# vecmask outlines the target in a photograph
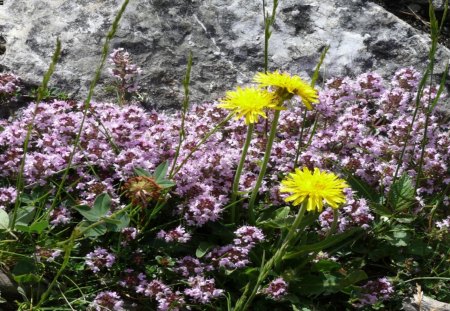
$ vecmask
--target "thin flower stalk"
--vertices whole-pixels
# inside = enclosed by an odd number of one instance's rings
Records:
[[[298,233],[297,230],[300,225],[306,210],[308,203],[306,199],[302,204],[291,227],[290,228],[288,233],[284,239],[282,245],[278,248],[276,252],[264,265],[260,271],[256,282],[253,287],[249,284],[245,288],[244,292],[240,298],[236,303],[234,310],[235,311],[247,310],[250,306],[255,296],[258,292],[260,288],[260,284],[266,279],[274,267],[278,266],[291,243]]]
[[[265,263],[261,270],[256,282],[254,286],[247,285],[243,294],[236,304],[235,311],[247,310],[256,294],[262,281],[267,277],[274,267],[279,266],[287,250],[298,235],[298,229],[306,211],[313,212],[322,212],[324,201],[335,210],[338,209],[341,204],[345,203],[345,198],[344,189],[348,187],[347,183],[332,173],[322,172],[316,168],[312,173],[309,169],[305,168],[303,170],[297,169],[286,177],[281,183],[280,192],[287,192],[291,194],[284,201],[291,202],[293,206],[301,205],[294,221],[282,243],[270,260]],[[330,231],[334,231],[337,223],[337,211],[334,214],[334,224]]]
[[[185,137],[185,122],[186,116],[189,106],[189,92],[190,74],[192,66],[192,53],[190,53],[188,57],[188,61],[187,66],[185,78],[183,80],[184,96],[183,103],[183,107],[181,115],[181,122],[179,136],[179,142],[175,152],[175,154],[171,168],[168,176],[172,176],[177,161],[180,153],[181,147]]]
[[[255,225],[255,217],[254,206],[258,192],[259,188],[260,188],[267,169],[267,167],[270,157],[275,136],[277,130],[278,122],[280,115],[280,110],[275,110],[270,132],[267,143],[263,160],[259,174],[255,185],[251,195],[248,207],[248,216],[250,225]],[[281,104],[284,100],[283,99],[279,101]]]
[[[236,204],[232,204],[235,202],[238,194],[239,183],[241,175],[251,140],[254,129],[254,124],[252,123],[248,126],[247,130],[247,134],[245,142],[243,147],[239,164],[235,174],[232,190],[231,205],[232,203],[231,210],[231,222],[233,223],[237,222],[236,215]]]
[[[396,170],[394,175],[393,182],[394,184],[397,179],[400,168],[403,163],[403,158],[408,144],[409,138],[411,132],[419,110],[420,106],[421,98],[423,94],[428,77],[429,75],[431,79],[430,85],[431,84],[436,60],[437,46],[441,28],[446,17],[444,14],[442,21],[441,27],[439,27],[435,14],[433,5],[430,1],[429,9],[430,25],[431,38],[431,42],[429,54],[429,63],[419,84],[416,97],[416,104],[411,123],[408,127],[407,131],[407,135],[404,142]],[[416,181],[415,190],[417,190],[419,179],[422,173],[420,167],[417,173],[417,177]],[[424,130],[424,142],[426,138],[426,127]],[[422,154],[420,162],[422,161],[423,157]],[[447,3],[448,6],[448,0]],[[446,8],[447,11],[447,5]]]
[[[38,110],[39,104],[44,97],[45,91],[46,93],[48,83],[55,69],[56,64],[59,58],[61,51],[61,43],[58,37],[56,44],[56,48],[52,58],[52,60],[48,70],[44,76],[42,84],[38,90],[38,94],[34,111],[33,116],[31,121],[28,125],[26,137],[24,141],[23,150],[23,155],[20,166],[16,186],[17,190],[17,194],[14,208],[12,214],[12,218],[10,226],[13,230],[17,219],[18,208],[19,209],[21,201],[20,200],[20,194],[24,187],[23,177],[26,160],[26,156],[28,151],[29,143],[35,120]]]
[[[114,20],[110,30],[107,35],[103,48],[101,60],[99,65],[96,71],[93,79],[90,85],[89,91],[86,99],[84,103],[83,114],[78,131],[73,144],[73,148],[69,156],[67,167],[65,171],[57,188],[57,190],[51,206],[50,211],[54,209],[58,203],[62,191],[70,170],[74,157],[79,146],[79,144],[89,108],[94,91],[95,86],[100,78],[100,75],[106,61],[108,54],[108,47],[118,28],[119,23],[123,14],[128,6],[129,0],[125,0],[122,5],[117,15]]]
[[[234,115],[234,113],[230,113],[210,131],[202,138],[199,142],[190,152],[184,159],[176,169],[169,175],[169,179],[172,179],[174,175],[176,175],[193,154],[193,153],[197,151],[199,147],[205,143],[208,139],[210,137],[226,124]]]
[[[41,296],[39,301],[36,306],[37,310],[42,304],[46,303],[47,299],[57,282],[60,277],[67,267],[71,258],[71,253],[74,248],[78,238],[88,231],[98,226],[107,222],[107,219],[102,219],[82,229],[78,226],[74,228],[72,232],[70,237],[66,240],[59,243],[63,249],[64,253],[63,262],[60,267],[56,274],[48,286],[46,290]],[[110,215],[108,218],[113,220],[122,214],[127,212],[132,206],[131,204],[126,207]]]
[[[318,92],[312,87],[305,82],[298,76],[291,76],[287,73],[281,73],[277,71],[271,73],[259,73],[254,77],[254,81],[258,83],[262,87],[270,87],[274,89],[275,95],[278,99],[278,106],[282,107],[284,102],[291,99],[295,95],[300,97],[305,107],[309,110],[313,109],[313,104],[318,103]],[[277,109],[274,114],[271,127],[262,164],[256,183],[249,202],[248,209],[249,223],[254,225],[255,221],[254,205],[260,188],[266,172],[271,153],[280,115],[280,111]]]
[[[304,110],[303,116],[302,117],[303,121],[302,122],[302,126],[300,131],[300,135],[296,151],[294,163],[294,170],[298,165],[298,160],[301,152],[303,141],[303,136],[306,123],[307,110]],[[329,46],[326,46],[321,55],[318,63],[313,74],[310,85],[312,87],[314,87],[319,75],[319,71],[322,65],[326,55],[329,49]],[[318,121],[318,115],[317,112],[314,118],[314,123],[313,128],[311,132],[310,137],[307,144],[306,144],[305,148],[309,145],[316,130]]]

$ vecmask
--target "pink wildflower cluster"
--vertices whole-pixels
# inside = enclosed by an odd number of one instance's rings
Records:
[[[94,251],[87,254],[85,262],[88,267],[95,273],[98,273],[101,269],[105,268],[110,269],[115,262],[117,258],[113,255],[115,254],[109,253],[106,249],[98,247],[94,250]]]
[[[118,80],[118,84],[122,91],[129,93],[134,92],[138,90],[138,77],[142,74],[142,70],[136,64],[132,64],[130,54],[122,48],[118,48],[113,51],[110,55],[108,61],[110,64],[114,65],[114,68],[109,69],[109,73]]]
[[[327,169],[340,167],[380,190],[388,191],[404,144],[407,140],[406,152],[398,174],[408,174],[414,181],[420,154],[419,145],[423,136],[425,116],[422,108],[418,113],[410,136],[405,133],[413,118],[418,75],[411,67],[397,72],[389,87],[378,74],[370,73],[362,75],[353,80],[349,78],[334,78],[329,80],[320,94],[320,103],[306,115],[306,125],[318,118],[317,132],[312,136],[310,145],[306,146],[311,134],[311,126],[304,130],[302,140],[302,151],[297,165]],[[87,115],[80,141],[80,145],[73,159],[70,179],[80,181],[64,189],[81,204],[91,204],[97,195],[106,191],[117,205],[120,195],[114,185],[133,176],[133,168],[141,167],[151,172],[157,165],[173,158],[179,137],[180,119],[179,114],[171,115],[146,111],[135,105],[120,106],[104,103],[92,103]],[[223,129],[210,137],[190,158],[174,177],[176,185],[172,193],[178,200],[177,211],[185,220],[187,225],[199,227],[220,219],[228,201],[235,170],[246,134],[246,126],[240,121],[229,121]],[[76,133],[81,123],[83,104],[67,100],[39,104],[25,165],[24,177],[27,185],[54,185],[47,181],[66,168]],[[281,178],[293,169],[302,122],[303,108],[300,104],[282,112],[267,175],[260,189],[260,194],[268,194],[266,204],[275,205],[284,202],[278,186]],[[416,197],[421,203],[429,194],[441,192],[449,182],[450,142],[448,125],[441,124],[439,115],[432,113],[429,118],[422,176]],[[23,153],[23,144],[26,134],[24,125],[31,121],[36,104],[31,104],[17,119],[6,122],[0,136],[0,176],[13,181],[17,175]],[[184,160],[201,138],[226,116],[226,111],[209,104],[192,107],[186,118],[184,139],[178,163]],[[267,129],[264,121],[255,125],[255,131],[241,179],[240,191],[250,190],[254,185],[265,146]],[[352,193],[347,196],[348,202],[340,219],[340,231],[354,226],[369,227],[373,217],[367,207],[367,202]],[[329,225],[329,211],[324,211],[320,224],[326,229]],[[429,98],[423,95],[422,104],[427,104]],[[434,96],[435,90],[430,88],[429,93]]]
[[[162,281],[156,279],[149,282],[145,282],[138,287],[137,293],[142,293],[146,296],[153,299],[157,301],[157,310],[162,311],[172,310],[175,311],[181,310],[185,303],[184,297],[183,297],[181,292],[177,291],[173,292],[171,288],[163,283]]]
[[[55,226],[67,224],[71,221],[72,217],[71,218],[71,213],[67,206],[63,205],[59,205],[61,206],[57,207],[50,212],[50,223]]]
[[[344,206],[340,210],[338,216],[338,232],[342,232],[352,227],[360,227],[364,229],[368,229],[370,227],[370,223],[374,220],[374,216],[371,214],[369,206],[367,200],[363,198],[356,198],[355,192],[349,188],[343,191],[346,193],[346,202]],[[331,208],[327,208],[324,212],[321,213],[319,217],[319,221],[321,229],[321,232],[326,233],[331,227],[334,220],[334,213]]]
[[[127,227],[123,229],[122,230],[122,245],[124,246],[128,245],[128,243],[136,239],[138,234],[138,230],[136,228],[132,227]]]
[[[127,268],[129,269],[125,269],[121,277],[121,280],[117,283],[124,288],[135,289],[136,291],[141,287],[139,286],[146,283],[146,277],[144,273],[139,273],[134,270],[135,269]]]
[[[233,243],[220,247],[214,249],[204,257],[211,262],[214,267],[219,267],[229,269],[243,268],[250,262],[248,256],[250,252],[256,243],[262,242],[265,238],[261,230],[255,227],[249,226],[243,226],[234,232],[238,238],[234,239]]]
[[[214,256],[215,250],[204,256],[203,260],[189,256],[185,256],[176,260],[174,266],[170,269],[182,277],[180,281],[188,286],[183,287],[178,284],[174,285],[167,285],[164,280],[154,277],[148,281],[146,275],[131,268],[125,269],[120,278],[119,285],[138,294],[148,297],[156,302],[158,310],[182,310],[187,301],[197,304],[209,304],[214,299],[223,296],[224,291],[215,287],[215,279],[207,275],[214,272],[215,268],[220,267],[232,268],[235,267],[242,267],[249,262],[248,255],[251,249],[258,243],[262,242],[265,238],[261,230],[255,227],[247,226],[243,226],[235,231],[236,237],[230,245],[236,253],[229,252],[225,252],[221,255],[227,262],[222,264],[217,261],[221,258]],[[103,248],[95,253],[88,257],[94,257],[101,261],[96,267],[105,265],[107,254]],[[160,234],[162,238],[171,237],[167,232],[164,234]],[[141,266],[143,262],[136,262],[132,260],[137,266]],[[218,248],[217,251],[229,248]],[[234,256],[238,254],[239,259]]]
[[[91,307],[91,310],[101,311],[105,310],[116,311],[124,311],[125,309],[123,308],[124,302],[120,296],[115,292],[111,291],[103,291],[96,295],[96,296],[90,307]]]
[[[354,303],[355,307],[363,307],[367,305],[372,305],[379,301],[387,300],[394,293],[394,289],[391,283],[385,278],[378,278],[380,279],[368,281],[365,285],[362,286],[362,292],[360,297],[358,303]]]
[[[5,209],[7,205],[8,206],[14,203],[16,199],[17,193],[16,189],[13,187],[0,187],[0,209]]]
[[[206,279],[202,276],[196,276],[194,277],[190,277],[188,281],[190,288],[185,289],[184,293],[188,296],[195,302],[202,304],[206,304],[210,303],[212,299],[222,296],[224,291],[221,289],[215,289],[215,283],[214,279]]]
[[[270,282],[268,285],[262,292],[270,298],[275,300],[279,300],[284,296],[287,294],[287,289],[288,285],[286,281],[282,278],[280,277]]]
[[[3,95],[11,95],[20,90],[20,81],[19,77],[11,73],[0,73],[0,97]]]
[[[165,240],[167,242],[171,242],[186,243],[190,240],[191,236],[188,232],[187,234],[185,227],[179,226],[174,229],[170,230],[167,232],[163,230],[162,230],[157,234],[157,238]]]
[[[62,254],[62,250],[56,249],[51,249],[44,247],[36,246],[35,257],[37,262],[42,262],[44,261],[49,262],[53,262],[58,257]]]
[[[436,222],[436,227],[442,230],[443,230],[447,229],[450,233],[450,216],[449,216],[446,218]]]

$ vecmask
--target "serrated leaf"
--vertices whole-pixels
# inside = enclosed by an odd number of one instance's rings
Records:
[[[139,168],[134,168],[134,173],[138,176],[152,177],[152,176],[149,172],[142,168],[137,167]]]
[[[2,209],[0,209],[0,230],[7,230],[9,227],[9,215]]]
[[[413,183],[410,177],[404,174],[392,185],[388,194],[388,201],[393,210],[397,211],[401,211],[406,210],[413,204],[414,200],[414,188]]]
[[[153,176],[158,184],[160,183],[158,182],[162,180],[165,178],[169,166],[168,161],[166,161],[162,163],[156,168],[154,173]]]

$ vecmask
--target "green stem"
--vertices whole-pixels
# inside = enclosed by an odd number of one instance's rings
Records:
[[[235,174],[232,190],[231,205],[232,203],[231,210],[231,223],[235,223],[239,219],[236,219],[236,204],[232,204],[235,202],[237,197],[239,185],[239,183],[241,175],[250,144],[252,137],[252,136],[254,129],[254,124],[252,123],[248,126],[247,130],[247,134],[245,142],[243,147],[239,164]]]
[[[300,132],[300,136],[298,142],[298,144],[296,149],[296,153],[294,163],[294,169],[297,168],[298,164],[298,160],[300,155],[300,151],[302,146],[303,136],[304,131],[306,123],[306,119],[307,111],[305,108],[304,111],[302,118],[302,126]]]
[[[280,248],[276,252],[269,261],[266,262],[261,270],[255,285],[252,288],[249,296],[250,288],[250,283],[246,285],[244,292],[236,304],[234,311],[241,311],[247,310],[253,300],[255,296],[258,292],[260,284],[264,281],[272,270],[272,268],[278,266],[282,260],[283,256],[290,245],[293,239],[297,234],[297,230],[302,220],[306,210],[307,204],[307,199],[302,204],[292,225]]]
[[[11,229],[14,229],[17,218],[17,213],[21,203],[20,197],[24,187],[23,175],[26,162],[26,156],[28,151],[29,143],[31,136],[36,116],[37,116],[39,104],[44,97],[47,90],[48,83],[55,69],[56,64],[59,58],[61,50],[61,43],[58,37],[57,39],[55,52],[54,52],[50,66],[43,78],[42,85],[37,89],[38,94],[36,100],[35,108],[33,112],[32,120],[27,126],[27,131],[23,146],[23,156],[21,160],[20,166],[17,179],[16,186],[17,193],[14,208],[12,214],[12,218],[10,226]]]
[[[61,181],[58,187],[51,206],[50,211],[55,209],[56,205],[59,204],[59,198],[64,187],[64,185],[68,177],[70,169],[71,169],[73,160],[76,154],[84,127],[85,120],[86,120],[88,111],[90,107],[91,100],[93,95],[95,86],[100,78],[100,76],[108,55],[108,49],[110,42],[114,36],[117,30],[118,26],[122,16],[127,6],[128,6],[129,0],[124,0],[124,1],[119,11],[114,20],[110,30],[107,35],[105,41],[100,62],[90,86],[87,97],[84,103],[83,111],[83,115],[74,141],[72,150],[69,156],[67,166],[61,179]]]
[[[181,148],[182,143],[185,137],[185,120],[189,105],[189,92],[190,74],[192,66],[192,52],[189,53],[188,59],[187,68],[185,77],[182,82],[184,89],[183,109],[182,108],[181,122],[179,134],[179,142],[175,154],[169,176],[171,176],[175,168],[176,163],[178,159]]]
[[[261,185],[266,172],[267,167],[270,157],[272,149],[273,143],[277,129],[278,122],[280,115],[280,110],[275,110],[270,133],[268,139],[264,156],[262,165],[253,191],[252,192],[248,207],[249,225],[255,225],[255,219],[254,206],[259,189]],[[284,98],[280,102],[280,107],[282,102],[284,102]]]

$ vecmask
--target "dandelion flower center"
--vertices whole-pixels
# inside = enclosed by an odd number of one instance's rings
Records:
[[[292,193],[284,200],[287,202],[291,202],[295,206],[300,204],[307,199],[307,210],[312,211],[316,210],[320,212],[323,210],[323,205],[324,201],[330,206],[336,210],[345,200],[345,196],[343,192],[343,189],[348,187],[347,183],[332,173],[322,172],[316,167],[312,173],[306,166],[303,170],[296,169],[294,173],[290,173],[281,183],[280,192]]]
[[[267,118],[265,111],[265,109],[280,109],[277,105],[272,94],[264,90],[252,87],[244,88],[237,87],[236,91],[228,91],[225,98],[221,100],[221,102],[218,107],[230,110],[236,114],[236,119],[245,118],[245,122],[248,126],[251,123],[257,123],[259,116]]]
[[[281,73],[277,71],[271,73],[257,73],[253,80],[263,87],[272,87],[277,88],[280,93],[285,96],[287,95],[291,97],[294,95],[300,96],[303,102],[307,109],[312,110],[312,103],[318,103],[318,93],[315,89],[305,82],[297,75],[291,76],[287,73]]]

